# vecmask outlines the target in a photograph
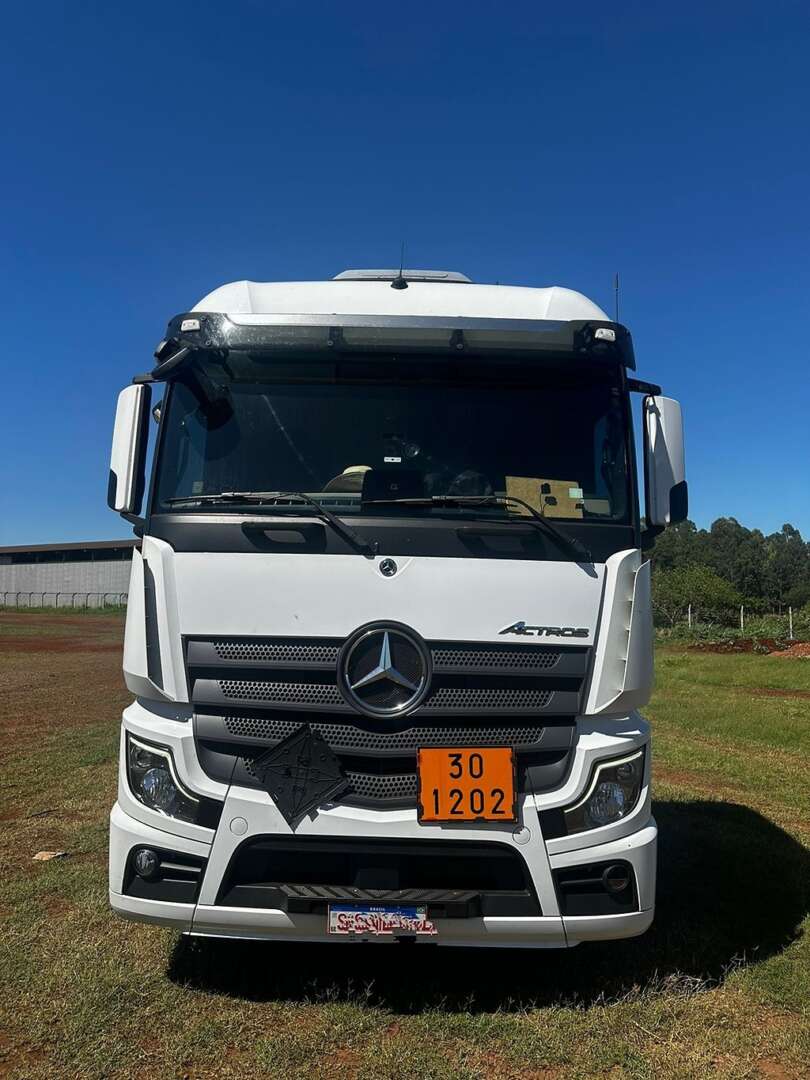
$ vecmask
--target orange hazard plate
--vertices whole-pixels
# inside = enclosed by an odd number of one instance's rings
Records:
[[[470,748],[421,748],[418,752],[418,820],[425,822],[515,821],[517,817],[514,755],[511,747]]]

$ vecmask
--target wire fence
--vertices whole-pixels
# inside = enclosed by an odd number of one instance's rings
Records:
[[[47,592],[26,591],[16,591],[0,592],[0,605],[4,607],[19,608],[46,608],[50,607],[83,610],[108,607],[118,607],[127,605],[128,594],[124,592],[73,592],[69,591]]]
[[[752,623],[757,624],[767,621],[772,621],[776,623],[783,623],[789,639],[794,639],[794,611],[792,606],[788,606],[784,612],[776,613],[768,613],[764,615],[756,613],[749,613],[744,605],[739,605],[739,629],[741,633],[745,632],[748,623],[749,628]],[[693,614],[693,607],[690,602],[687,609],[687,624],[690,630],[697,624],[697,618]]]
[[[654,602],[654,623],[659,636],[681,640],[710,641],[725,641],[734,639],[758,641],[810,642],[810,604],[799,608],[788,605],[780,612],[764,612],[742,605],[718,610],[703,603],[691,605],[684,602],[682,606],[660,605]]]

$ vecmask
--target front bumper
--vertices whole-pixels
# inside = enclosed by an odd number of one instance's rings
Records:
[[[202,935],[297,941],[344,941],[353,939],[328,935],[326,914],[299,913],[268,907],[232,907],[222,903],[222,890],[232,858],[242,845],[258,837],[297,838],[326,843],[451,841],[496,844],[521,860],[541,914],[516,916],[510,912],[470,917],[435,919],[438,936],[416,939],[454,945],[564,947],[584,941],[630,937],[643,933],[652,922],[655,896],[657,828],[651,816],[649,785],[650,755],[646,755],[645,785],[635,810],[613,825],[568,836],[543,837],[543,812],[572,804],[583,792],[596,760],[619,756],[649,743],[649,725],[637,714],[608,721],[580,720],[574,762],[565,783],[557,791],[521,796],[518,824],[451,826],[419,824],[414,810],[372,810],[331,803],[304,819],[293,831],[264,791],[234,785],[230,787],[211,781],[199,767],[190,723],[149,709],[138,701],[125,710],[122,733],[118,799],[110,818],[110,902],[113,910],[124,917],[171,926],[183,932]],[[166,817],[146,808],[133,797],[125,777],[125,732],[170,748],[180,777],[192,793],[217,801],[223,808],[216,830]],[[616,860],[632,866],[636,889],[634,909],[615,914],[565,914],[558,894],[559,872]],[[141,846],[174,852],[203,868],[191,903],[132,896],[129,862],[133,849]]]
[[[657,828],[651,817],[635,831],[607,843],[549,856],[541,835],[535,807],[524,805],[520,844],[511,832],[495,836],[492,831],[470,830],[470,838],[496,840],[514,845],[526,862],[544,914],[531,917],[498,916],[436,919],[437,935],[423,940],[449,945],[482,946],[567,947],[583,941],[631,937],[643,933],[653,921]],[[231,832],[231,823],[240,817],[266,836],[267,802],[261,809],[256,792],[242,792],[228,797],[221,825],[210,844],[167,833],[128,816],[117,803],[111,815],[110,872],[110,902],[114,911],[124,917],[171,926],[181,931],[200,935],[307,942],[352,940],[328,936],[324,914],[301,914],[275,909],[224,906],[217,903],[219,889],[231,858],[244,836]],[[638,889],[639,910],[620,914],[579,916],[562,916],[554,885],[553,871],[618,858],[632,865]],[[204,860],[206,865],[197,903],[171,903],[134,897],[123,892],[125,867],[130,850],[141,845],[162,848],[170,844],[173,850]],[[407,820],[370,826],[367,821],[363,827],[365,836],[409,836],[425,828]],[[357,821],[323,823],[317,833],[335,838],[357,836]],[[373,939],[387,943],[394,938]]]

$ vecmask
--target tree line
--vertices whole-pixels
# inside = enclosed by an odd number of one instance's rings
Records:
[[[728,622],[743,604],[750,613],[784,613],[790,606],[795,610],[810,604],[810,545],[793,525],[784,524],[780,531],[767,535],[756,529],[748,529],[733,518],[726,517],[715,520],[709,529],[699,529],[689,520],[669,528],[657,537],[652,551],[654,608],[658,624],[672,625],[685,620],[690,603],[693,618],[703,621]]]

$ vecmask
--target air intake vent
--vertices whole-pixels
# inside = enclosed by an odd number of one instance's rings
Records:
[[[157,616],[157,606],[155,582],[153,573],[145,558],[143,564],[144,586],[144,610],[147,669],[148,678],[159,688],[163,690],[163,679]]]

